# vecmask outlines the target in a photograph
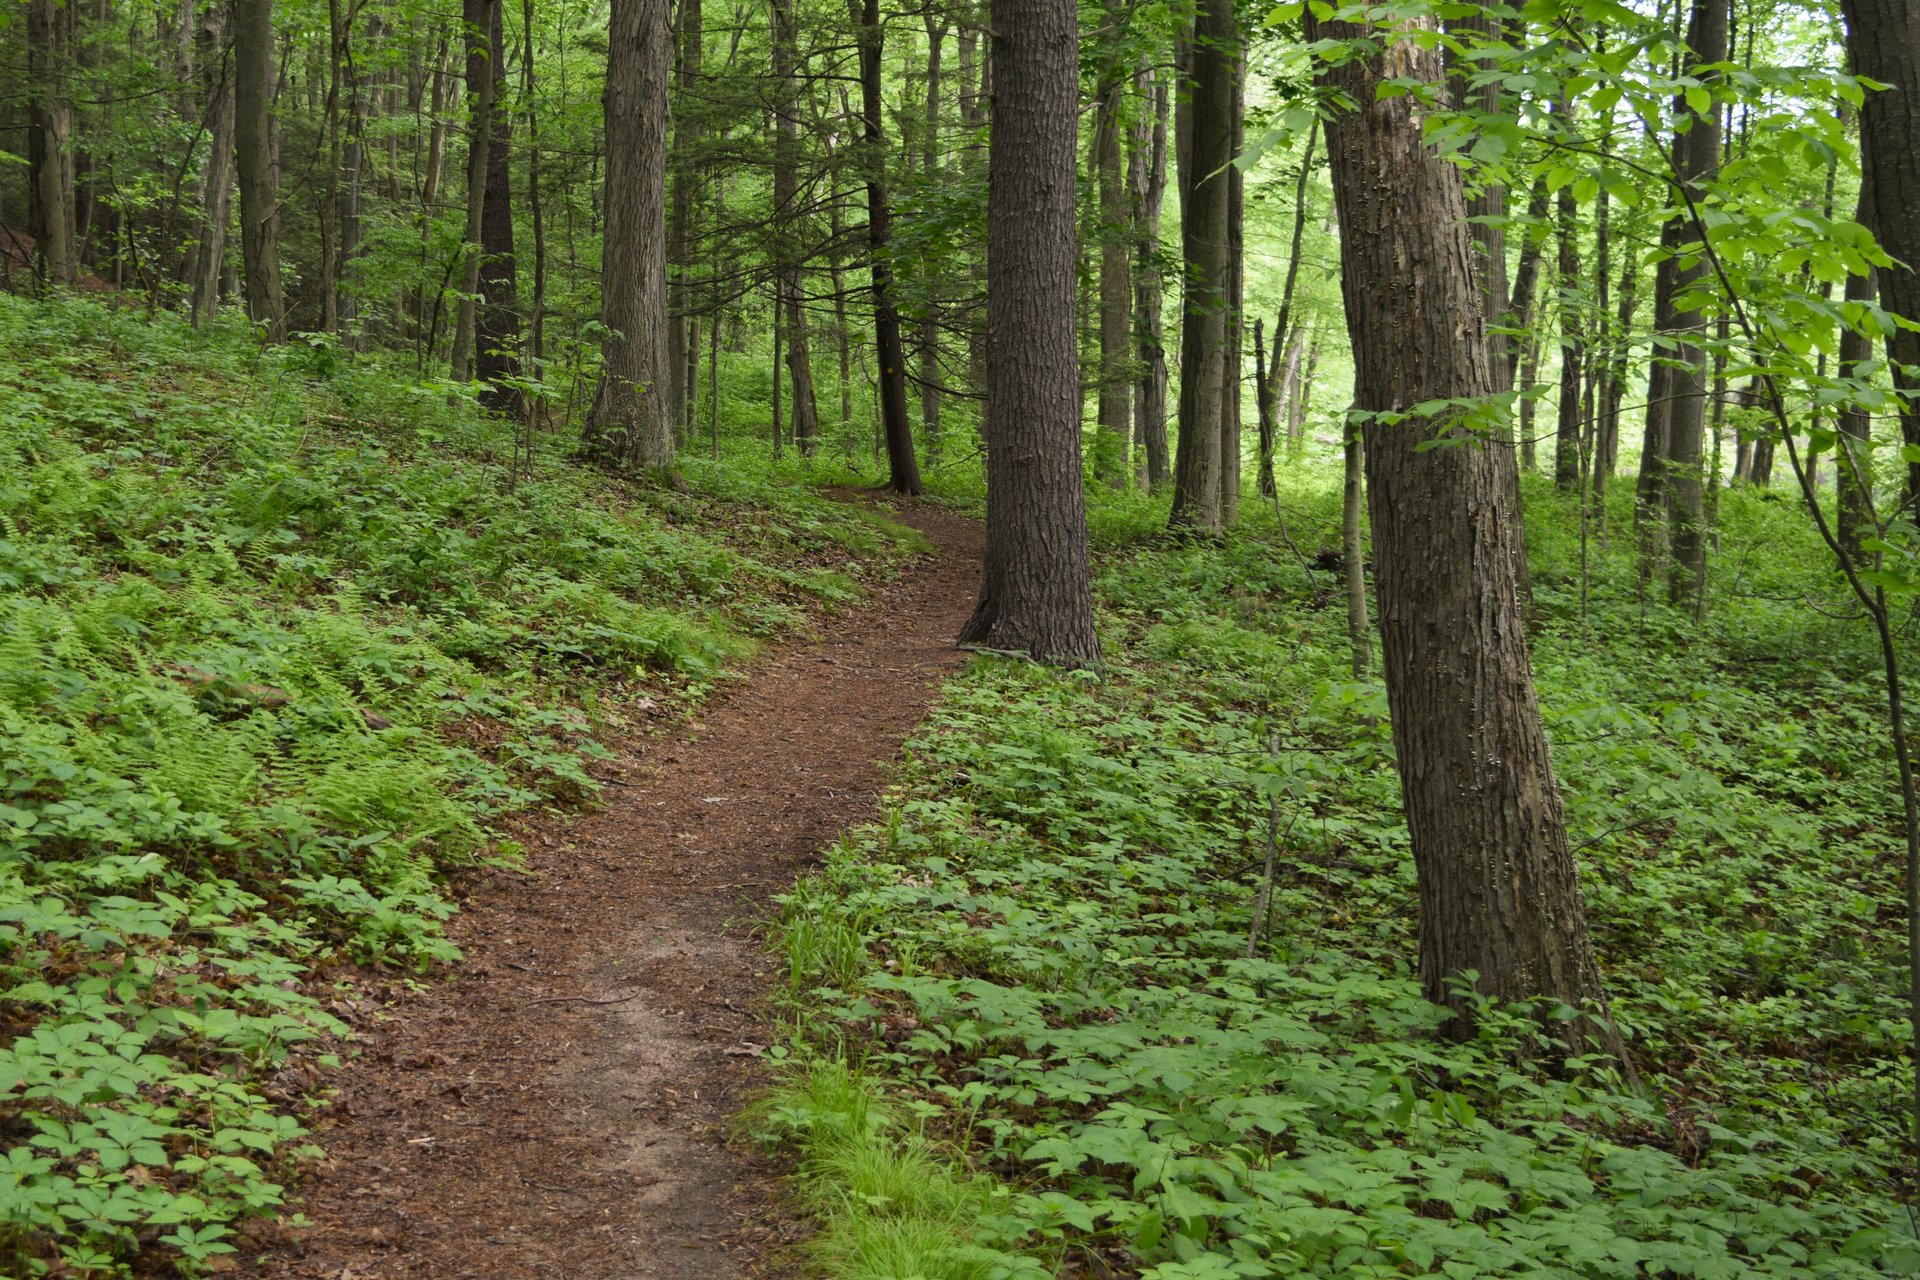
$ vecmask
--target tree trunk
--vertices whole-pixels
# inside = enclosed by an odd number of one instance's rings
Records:
[[[1421,902],[1420,975],[1425,996],[1467,1018],[1472,1006],[1454,986],[1470,971],[1476,991],[1502,1001],[1546,997],[1595,1011],[1597,1029],[1618,1053],[1619,1039],[1604,1023],[1604,996],[1532,681],[1499,446],[1468,433],[1426,449],[1452,423],[1414,417],[1390,425],[1371,416],[1436,399],[1485,399],[1498,389],[1476,284],[1461,172],[1423,143],[1419,97],[1378,98],[1385,58],[1378,54],[1324,69],[1320,81],[1359,107],[1335,114],[1327,126],[1341,236],[1343,289],[1356,368],[1356,406],[1362,417],[1386,685]],[[1432,84],[1441,78],[1440,54],[1405,38],[1391,47],[1395,72]],[[1410,20],[1391,33],[1320,20],[1308,10],[1308,39],[1409,36],[1431,28],[1431,20]]]
[[[1276,397],[1284,393],[1292,378],[1291,368],[1282,377],[1281,360],[1296,360],[1299,344],[1294,329],[1293,307],[1302,252],[1307,213],[1307,195],[1320,123],[1317,118],[1311,124],[1294,191],[1294,211],[1287,268],[1284,280],[1281,303],[1275,326],[1270,368],[1266,370],[1267,395]],[[1262,493],[1274,493],[1272,458],[1268,456],[1262,460]],[[1289,431],[1287,444],[1290,450],[1297,451],[1299,444]],[[1262,415],[1273,415],[1273,406],[1261,406]]]
[[[780,260],[776,310],[782,312],[785,354],[792,387],[790,404],[791,434],[797,450],[810,457],[816,451],[819,432],[818,413],[812,377],[805,305],[805,277],[800,246],[805,225],[796,206],[798,195],[798,100],[793,68],[795,39],[792,0],[772,0],[772,68],[775,82],[774,213]]]
[[[263,327],[268,342],[284,341],[286,328],[279,259],[278,187],[272,127],[275,70],[272,0],[233,0],[235,79],[235,153],[241,208],[241,232],[248,318]]]
[[[1342,522],[1343,574],[1346,594],[1352,675],[1356,679],[1366,679],[1371,665],[1371,627],[1367,599],[1365,559],[1362,532],[1362,509],[1364,500],[1362,435],[1358,424],[1349,418],[1343,425],[1343,517]]]
[[[463,0],[462,17],[466,55],[465,86],[468,126],[468,147],[465,232],[463,237],[461,286],[456,308],[456,326],[450,369],[454,380],[464,382],[472,380],[476,371],[474,357],[486,227],[485,210],[493,118],[495,78],[492,72],[492,29],[501,0]]]
[[[66,288],[74,284],[78,271],[74,162],[74,110],[71,98],[71,76],[74,59],[74,21],[71,3],[60,0],[30,0],[28,8],[28,51],[33,94],[29,142],[31,223],[36,239],[35,250],[47,283]]]
[[[1221,364],[1221,525],[1232,526],[1238,519],[1242,467],[1244,330],[1243,325],[1244,275],[1244,171],[1237,161],[1244,147],[1244,48],[1237,50],[1232,66],[1233,86],[1232,90],[1228,185],[1227,240],[1227,282],[1223,356]]]
[[[1704,320],[1696,308],[1674,315],[1674,326],[1683,336],[1677,364],[1671,375],[1672,402],[1668,454],[1672,560],[1668,585],[1669,600],[1674,603],[1695,599],[1705,586],[1706,531],[1702,472],[1707,369],[1700,337]],[[1690,128],[1675,141],[1676,176],[1699,197],[1704,182],[1720,163],[1721,131],[1718,108],[1711,106],[1704,114],[1695,112],[1682,95],[1677,104],[1683,119],[1691,118]],[[1724,61],[1727,55],[1729,13],[1727,0],[1694,0],[1687,39],[1690,75],[1717,76],[1700,68]],[[1707,273],[1704,261],[1678,265],[1673,279],[1677,297],[1687,295]]]
[[[922,489],[907,411],[904,358],[890,262],[891,214],[885,182],[885,147],[882,85],[883,35],[878,0],[848,0],[858,30],[862,104],[863,164],[868,202],[868,233],[879,395],[889,474],[888,488],[901,494],[918,495]],[[1070,299],[1067,316],[1073,316]]]
[[[1133,271],[1135,334],[1139,365],[1134,428],[1143,482],[1148,489],[1160,489],[1170,476],[1166,428],[1167,371],[1162,314],[1162,272],[1160,262],[1160,222],[1166,182],[1170,101],[1166,81],[1149,69],[1136,73],[1136,85],[1154,101],[1151,124],[1143,116],[1138,124],[1129,169],[1135,239]]]
[[[1852,557],[1860,559],[1863,539],[1873,530],[1871,415],[1857,403],[1847,402],[1838,417],[1839,449],[1836,456],[1837,534]],[[1872,353],[1870,339],[1850,324],[1840,330],[1839,373],[1842,378],[1863,379]],[[1878,271],[1871,269],[1865,275],[1849,275],[1846,285],[1845,300],[1863,309],[1875,300]],[[1870,206],[1870,191],[1863,185],[1855,218],[1865,226]]]
[[[1107,74],[1100,87],[1096,107],[1093,148],[1099,198],[1099,281],[1098,429],[1094,453],[1095,477],[1115,488],[1126,487],[1129,472],[1127,450],[1132,431],[1133,337],[1132,330],[1131,233],[1122,161],[1122,111],[1126,80],[1118,61],[1118,46],[1125,22],[1122,10],[1110,2],[1103,11],[1105,21],[1113,27]]]
[[[693,366],[697,358],[696,322],[691,319],[692,217],[698,174],[694,156],[700,147],[701,121],[693,102],[702,71],[704,32],[701,0],[679,0],[673,19],[678,49],[677,82],[681,110],[674,113],[672,202],[666,250],[672,284],[668,320],[668,404],[675,432],[685,432],[693,422],[697,398]]]
[[[510,165],[510,120],[508,111],[502,0],[490,0],[488,58],[490,123],[488,128],[483,215],[481,220],[480,301],[476,322],[475,377],[484,385],[480,403],[495,412],[517,417],[521,414],[520,391],[508,383],[520,376],[520,331]]]
[[[1629,366],[1634,317],[1636,312],[1640,274],[1638,257],[1629,247],[1619,274],[1618,296],[1609,373],[1601,406],[1599,447],[1596,451],[1594,479],[1596,495],[1604,498],[1605,485],[1612,479],[1617,466],[1621,412]]]
[[[1895,264],[1879,271],[1878,286],[1885,308],[1904,319],[1920,321],[1920,145],[1920,8],[1906,0],[1842,0],[1852,73],[1888,86],[1885,90],[1867,92],[1860,116],[1863,169],[1871,197],[1864,220]],[[1920,332],[1897,326],[1887,341],[1894,383],[1903,403],[1899,414],[1903,444],[1920,447]],[[1904,501],[1912,502],[1920,492],[1919,460],[1906,466]]]
[[[211,322],[217,314],[233,184],[235,117],[231,57],[225,50],[225,14],[218,5],[206,9],[198,37],[202,54],[199,65],[210,138],[200,184],[200,215],[198,239],[189,276],[191,321],[196,328]]]
[[[1555,441],[1554,482],[1562,492],[1573,492],[1580,482],[1580,454],[1585,436],[1580,406],[1585,350],[1581,311],[1578,245],[1579,230],[1577,208],[1571,186],[1562,186],[1557,199],[1558,276],[1560,291],[1560,378]],[[1564,97],[1559,107],[1562,123],[1569,131],[1573,128]]]
[[[1190,104],[1181,161],[1183,259],[1186,267],[1181,340],[1181,381],[1171,527],[1204,533],[1218,531],[1224,526],[1221,439],[1231,264],[1229,231],[1234,85],[1238,56],[1232,0],[1199,0],[1189,55]]]
[[[929,450],[936,459],[941,448],[941,374],[939,364],[939,338],[941,319],[937,278],[929,281],[920,320],[918,381],[922,426]],[[927,190],[936,190],[940,179],[942,149],[941,142],[942,53],[948,19],[930,10],[922,15],[928,42],[922,167]]]
[[[1549,211],[1549,196],[1545,176],[1537,177],[1530,191],[1526,210],[1527,232],[1515,272],[1509,312],[1510,326],[1522,334],[1529,334],[1533,328],[1536,296],[1545,239],[1543,225]],[[1524,357],[1537,349],[1527,338],[1506,344],[1503,391],[1514,388]],[[1530,384],[1533,374],[1524,380]],[[1502,372],[1496,367],[1496,377]]]
[[[1026,653],[1035,659],[1095,665],[1101,656],[1094,624],[1079,439],[1080,394],[1075,326],[1078,12],[1075,0],[993,0],[990,17],[997,36],[995,106],[989,153],[988,261],[988,492],[987,545],[980,603],[960,634],[961,642]]]
[[[1277,445],[1278,427],[1276,412],[1276,398],[1267,364],[1263,336],[1263,321],[1257,317],[1254,324],[1255,393],[1257,432],[1257,487],[1261,497],[1272,498],[1278,494],[1274,471],[1274,458]]]
[[[671,62],[669,0],[614,0],[609,20],[608,70],[603,100],[607,144],[605,188],[617,197],[607,200],[602,273],[602,320],[612,334],[605,339],[605,364],[583,437],[584,452],[605,464],[625,469],[670,467],[675,455],[675,428],[665,395],[668,352],[665,197],[668,96]]]
[[[528,125],[528,205],[534,240],[532,289],[528,330],[528,374],[536,382],[544,381],[544,330],[546,283],[546,228],[542,193],[541,156],[534,67],[535,29],[534,0],[522,0],[523,36],[522,73]]]

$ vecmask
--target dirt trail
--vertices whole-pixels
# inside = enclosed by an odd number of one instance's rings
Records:
[[[499,875],[477,886],[454,931],[468,958],[442,985],[404,1000],[363,1039],[319,1134],[327,1163],[299,1188],[314,1227],[264,1261],[256,1274],[334,1280],[435,1277],[487,1280],[726,1280],[778,1271],[777,1247],[791,1231],[769,1168],[751,1154],[723,1145],[725,1123],[759,1079],[752,1055],[766,1037],[757,1016],[773,965],[746,928],[826,842],[870,813],[885,767],[926,709],[936,679],[960,660],[951,643],[977,592],[980,526],[929,506],[905,514],[939,546],[857,612],[826,622],[822,640],[779,648],[708,706],[690,732],[639,747],[605,808],[530,852],[531,876]]]

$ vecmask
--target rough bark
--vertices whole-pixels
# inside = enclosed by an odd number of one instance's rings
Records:
[[[1237,57],[1232,0],[1199,0],[1189,54],[1187,127],[1181,131],[1182,238],[1185,273],[1182,314],[1181,379],[1171,527],[1197,532],[1213,532],[1223,528],[1221,431],[1231,264],[1229,220],[1234,84]]]
[[[1412,94],[1379,101],[1376,90],[1390,73],[1436,83],[1442,74],[1438,52],[1409,40],[1321,71],[1321,83],[1359,105],[1332,118],[1327,137],[1342,233],[1342,281],[1356,370],[1356,407],[1362,417],[1385,678],[1421,905],[1420,974],[1425,995],[1467,1017],[1471,1006],[1454,987],[1471,971],[1477,991],[1503,1001],[1543,997],[1595,1009],[1605,1000],[1531,676],[1499,445],[1456,423],[1411,417],[1390,425],[1375,417],[1433,399],[1489,398],[1497,387],[1477,284],[1461,174],[1423,143],[1418,101]],[[1308,39],[1357,37],[1363,28],[1319,20],[1308,11]],[[1592,1025],[1617,1052],[1620,1044],[1600,1016]],[[1431,28],[1427,20],[1401,26],[1400,35]]]
[[[602,273],[602,321],[612,333],[605,340],[605,363],[582,443],[586,454],[605,464],[627,469],[668,467],[675,456],[675,426],[667,402],[667,293],[665,217],[668,84],[671,72],[669,0],[614,0],[609,19],[608,71],[603,100],[607,145],[605,189],[624,196],[607,200]]]
[[[1908,320],[1920,320],[1920,144],[1920,8],[1907,0],[1842,0],[1851,66],[1856,74],[1888,86],[1884,91],[1868,91],[1861,112],[1862,163],[1870,193],[1863,219],[1896,264],[1879,272],[1878,287],[1886,309]],[[1895,387],[1903,401],[1900,417],[1903,444],[1920,446],[1920,333],[1901,326],[1887,340]],[[1911,502],[1920,491],[1920,462],[1907,466],[1904,498]]]
[[[1078,10],[1074,0],[993,0],[991,20],[997,34],[994,116],[989,151],[988,268],[988,494],[987,543],[981,600],[960,635],[961,642],[1024,652],[1037,659],[1073,664],[1097,664],[1100,654],[1094,624],[1079,441],[1080,400],[1075,326]]]
[[[878,0],[848,0],[858,31],[862,107],[861,114],[863,145],[861,160],[867,193],[869,262],[874,319],[878,388],[884,441],[889,468],[888,489],[916,496],[922,489],[908,415],[904,356],[890,260],[891,210],[885,179],[885,145],[882,85],[883,33]]]
[[[240,223],[248,316],[272,343],[285,340],[286,326],[279,257],[278,186],[272,128],[275,68],[272,0],[233,0],[235,79],[235,153],[241,209]]]
[[[1160,489],[1169,478],[1169,453],[1166,429],[1167,370],[1162,312],[1163,275],[1160,260],[1160,224],[1166,184],[1170,99],[1166,81],[1148,69],[1136,74],[1136,87],[1153,99],[1153,114],[1150,124],[1142,113],[1130,159],[1129,186],[1132,196],[1135,239],[1133,272],[1135,333],[1139,365],[1134,407],[1134,428],[1141,478],[1148,489]]]

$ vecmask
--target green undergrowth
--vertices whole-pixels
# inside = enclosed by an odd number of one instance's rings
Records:
[[[0,294],[0,1275],[115,1275],[131,1265],[195,1273],[233,1250],[236,1220],[281,1211],[287,1159],[300,1153],[304,1083],[337,1051],[354,963],[408,974],[457,957],[443,932],[446,874],[517,854],[502,824],[513,813],[592,801],[593,765],[636,701],[694,699],[765,638],[856,597],[913,539],[884,518],[762,481],[735,467],[690,463],[684,488],[624,486],[570,464],[561,439],[539,439],[529,477],[507,482],[511,427],[481,418],[459,391],[306,339],[263,353],[241,328],[202,333],[81,302],[34,303]]]
[[[851,835],[785,900],[779,924],[798,1027],[789,1082],[769,1105],[811,1160],[808,1090],[855,1076],[912,1124],[912,1144],[984,1205],[956,1237],[1067,1276],[1218,1277],[1876,1277],[1920,1274],[1902,1143],[1911,1071],[1904,1018],[1897,797],[1877,716],[1877,681],[1858,623],[1777,602],[1807,598],[1842,616],[1833,580],[1792,508],[1755,495],[1726,495],[1714,604],[1702,621],[1638,600],[1628,538],[1591,541],[1588,618],[1579,618],[1577,514],[1548,490],[1529,494],[1540,690],[1613,1004],[1643,1078],[1632,1086],[1600,1059],[1567,1058],[1524,1010],[1484,1007],[1472,1041],[1445,1040],[1416,980],[1416,898],[1381,685],[1351,679],[1339,583],[1301,561],[1337,543],[1337,496],[1311,477],[1281,495],[1296,558],[1268,513],[1217,545],[1142,543],[1136,500],[1095,514],[1108,671],[1095,677],[982,657],[955,679],[916,741],[883,823]],[[812,1165],[802,1177],[835,1239],[877,1211],[838,1170]],[[1270,911],[1254,920],[1271,814],[1279,835]],[[978,1273],[943,1264],[889,1275],[1020,1275],[1010,1260]],[[823,1276],[870,1276],[831,1249],[815,1260]]]

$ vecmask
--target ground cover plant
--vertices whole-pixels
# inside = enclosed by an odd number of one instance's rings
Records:
[[[916,745],[884,823],[848,839],[786,902],[780,922],[798,1025],[793,1081],[762,1110],[756,1132],[812,1148],[871,1105],[838,1081],[848,1072],[892,1111],[891,1149],[995,1182],[967,1230],[927,1245],[907,1271],[872,1265],[844,1242],[823,1274],[952,1276],[1137,1274],[1154,1279],[1238,1276],[1884,1276],[1920,1269],[1902,1128],[1907,1089],[1897,811],[1867,638],[1842,608],[1779,610],[1782,597],[1832,603],[1837,585],[1793,508],[1760,494],[1723,495],[1721,581],[1704,621],[1640,598],[1628,538],[1590,541],[1589,609],[1580,616],[1578,508],[1543,486],[1527,493],[1538,617],[1537,672],[1602,963],[1640,1078],[1552,1049],[1527,1011],[1484,1006],[1471,1039],[1448,1039],[1415,980],[1415,892],[1380,686],[1351,676],[1337,583],[1294,555],[1269,517],[1213,543],[1143,542],[1138,498],[1095,513],[1109,670],[1074,673],[984,657],[957,680]],[[877,1219],[920,1220],[914,1195],[852,1188],[826,1211],[829,1241],[859,1241]],[[1337,504],[1316,484],[1282,493],[1295,545],[1337,546]],[[1268,831],[1278,852],[1265,899]]]
[[[664,704],[696,697],[770,636],[848,601],[917,534],[726,465],[689,464],[682,488],[623,486],[563,461],[561,442],[539,441],[530,475],[508,478],[511,424],[481,419],[468,396],[315,340],[263,351],[243,325],[209,334],[86,302],[34,303],[0,294],[0,1031],[0,1274],[118,1275],[133,1258],[195,1274],[233,1252],[237,1220],[278,1211],[315,1070],[336,1056],[355,963],[410,975],[457,955],[442,934],[448,873],[516,855],[502,822],[515,813],[591,800],[595,762],[643,694]]]

